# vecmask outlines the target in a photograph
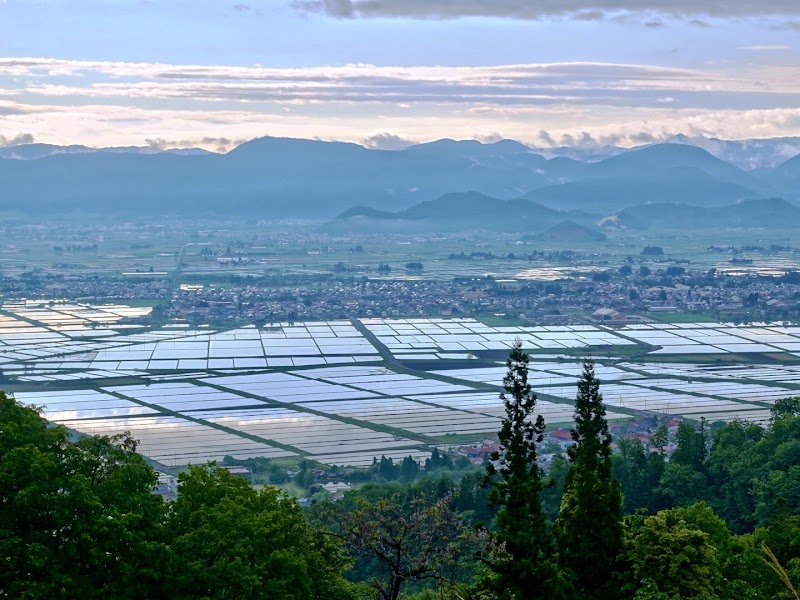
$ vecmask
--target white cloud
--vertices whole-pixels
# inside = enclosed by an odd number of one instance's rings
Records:
[[[699,133],[726,138],[800,135],[800,67],[791,65],[721,65],[700,69],[680,69],[661,66],[582,62],[465,67],[457,66],[377,66],[362,64],[281,69],[277,68],[58,60],[45,58],[0,58],[0,99],[0,114],[5,132],[29,132],[42,141],[96,145],[144,144],[145,140],[178,145],[199,145],[212,149],[230,147],[220,140],[240,140],[268,134],[354,141],[375,147],[401,147],[410,140],[422,141],[444,137],[495,139],[497,133],[537,145],[555,145],[566,139],[633,145],[651,136],[656,140],[673,133]]]
[[[21,133],[8,137],[0,134],[0,147],[7,147],[14,146],[22,144],[30,144],[34,142],[34,136],[29,133]]]
[[[763,52],[780,51],[791,50],[793,46],[785,45],[753,45],[749,46],[738,47],[739,50],[748,51]]]
[[[402,150],[416,143],[395,134],[383,132],[368,137],[361,141],[362,145],[370,149],[391,150]]]
[[[0,76],[9,75],[27,83],[0,92],[54,97],[117,98],[162,100],[185,99],[209,102],[275,102],[292,103],[315,102],[385,102],[408,108],[426,102],[513,104],[598,103],[648,105],[668,97],[675,98],[677,92],[704,94],[705,98],[694,98],[694,102],[716,102],[709,94],[783,93],[800,94],[800,67],[751,67],[752,72],[669,68],[664,66],[589,62],[576,62],[504,65],[477,67],[447,66],[419,66],[399,67],[362,64],[300,68],[227,67],[223,66],[77,61],[38,59],[0,58]],[[54,69],[61,74],[58,78],[47,76]]]
[[[705,16],[721,18],[787,15],[800,15],[800,4],[794,0],[710,0],[700,2],[693,0],[459,0],[294,0],[293,5],[300,11],[320,13],[339,19],[372,18],[451,19],[466,17],[494,17],[525,20],[533,20],[551,17],[568,17],[580,20],[601,20],[618,16],[622,13],[644,14],[653,13],[687,19],[694,19]]]

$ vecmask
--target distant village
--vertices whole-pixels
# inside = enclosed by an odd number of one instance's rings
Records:
[[[140,277],[100,277],[76,273],[37,273],[3,277],[0,281],[0,294],[9,299],[56,297],[91,303],[130,301],[155,301],[169,295],[168,302],[161,301],[165,311],[155,316],[166,320],[216,324],[348,318],[355,315],[370,317],[437,316],[502,316],[528,323],[565,324],[600,320],[608,324],[624,324],[671,313],[697,314],[726,321],[795,320],[800,316],[800,274],[790,273],[778,277],[693,271],[676,267],[630,271],[624,267],[551,281],[481,277],[456,277],[448,281],[417,279],[374,278],[337,273],[320,276],[261,277],[225,285],[185,283],[170,289],[165,273],[142,273]]]

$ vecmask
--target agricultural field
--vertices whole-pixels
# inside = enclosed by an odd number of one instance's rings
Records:
[[[181,281],[191,283],[233,276],[313,275],[336,273],[355,276],[366,272],[374,279],[423,279],[450,280],[454,277],[496,276],[552,280],[621,266],[630,256],[646,264],[679,261],[693,269],[782,274],[787,269],[800,269],[800,256],[795,252],[767,253],[750,252],[738,256],[753,263],[730,265],[730,255],[708,252],[711,246],[741,246],[750,247],[793,246],[796,237],[793,231],[746,229],[683,231],[609,231],[607,240],[554,241],[525,237],[526,233],[458,232],[443,234],[329,234],[320,232],[320,222],[285,221],[252,223],[177,219],[157,222],[129,222],[122,219],[75,224],[68,221],[32,225],[21,222],[6,224],[0,259],[0,272],[13,277],[25,272],[54,272],[68,275],[94,273],[109,277],[133,278],[165,278],[177,269],[181,271]],[[644,257],[639,254],[645,245],[658,245],[664,249],[664,257]],[[483,256],[465,260],[451,260],[450,255],[478,252]],[[423,262],[422,272],[405,271],[403,266],[409,262]],[[377,267],[383,263],[393,267],[390,273],[378,272]],[[539,253],[531,262],[524,257],[533,253]]]
[[[225,330],[183,326],[145,328],[129,321],[151,310],[118,304],[96,306],[65,302],[21,302],[5,305],[0,318],[0,359],[4,388],[25,404],[41,407],[45,418],[82,434],[131,432],[140,442],[139,450],[158,465],[174,467],[231,457],[303,457],[324,464],[368,466],[376,456],[425,458],[433,449],[494,437],[504,412],[498,396],[505,371],[503,358],[516,338],[532,354],[530,380],[539,397],[537,408],[550,427],[570,425],[581,356],[594,355],[610,420],[629,419],[652,413],[696,419],[767,421],[771,405],[780,398],[800,394],[800,327],[765,323],[746,327],[722,323],[638,324],[616,329],[599,325],[494,327],[469,318],[358,319],[316,322],[276,323]]]

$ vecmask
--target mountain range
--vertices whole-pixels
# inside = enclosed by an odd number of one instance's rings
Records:
[[[523,198],[503,200],[472,192],[447,194],[433,201],[427,201],[395,213],[359,206],[349,209],[320,227],[320,231],[331,233],[360,232],[389,232],[415,233],[478,229],[522,233],[524,238],[552,241],[601,241],[605,239],[604,231],[619,230],[753,228],[800,228],[800,207],[779,198],[748,200],[729,205],[708,207],[694,206],[683,203],[654,203],[631,206],[606,216],[580,211],[562,211],[550,208]]]
[[[746,201],[728,206],[714,207],[700,207],[683,204],[646,204],[623,209],[618,213],[598,222],[601,228],[614,228],[638,230],[657,229],[701,229],[724,228],[800,228],[800,208],[782,199],[772,198],[768,199]]]
[[[515,218],[520,225],[545,219],[543,208],[557,212],[550,225],[567,218],[584,225],[583,215],[604,216],[645,204],[684,204],[706,208],[727,206],[746,200],[780,197],[792,202],[800,201],[800,155],[769,168],[743,169],[683,140],[625,150],[593,162],[560,156],[545,157],[519,142],[508,140],[493,142],[441,140],[394,151],[368,149],[353,143],[266,137],[245,142],[224,155],[193,148],[163,151],[148,147],[93,149],[82,146],[59,147],[36,144],[0,148],[0,210],[18,213],[56,213],[87,212],[105,215],[172,214],[188,216],[234,214],[272,218],[292,217],[325,220],[358,205],[399,215],[382,220],[421,224],[426,220],[414,217],[415,206],[444,197],[448,199],[447,211],[463,220],[485,220],[486,196],[506,202],[502,212],[523,211]],[[460,196],[461,207],[447,194],[473,192],[482,196]],[[792,137],[773,143],[789,154]]]

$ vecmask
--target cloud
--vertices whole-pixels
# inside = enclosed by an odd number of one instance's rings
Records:
[[[383,150],[402,150],[415,144],[415,142],[387,132],[376,134],[362,140],[361,144],[367,148]]]
[[[751,46],[745,46],[737,48],[738,50],[749,51],[762,52],[791,50],[793,46],[785,45],[753,45]]]
[[[667,136],[662,136],[660,139],[651,133],[642,131],[642,132],[633,133],[628,136],[635,144],[645,144],[654,143],[662,139],[666,139]]]
[[[0,147],[7,147],[19,145],[24,144],[30,144],[34,143],[34,136],[29,133],[21,133],[11,137],[7,137],[3,135],[0,135]]]
[[[168,140],[161,138],[149,138],[145,139],[145,143],[150,149],[159,150],[197,148],[204,148],[213,149],[213,151],[222,153],[226,152],[247,140],[247,138],[233,140],[226,137],[213,137],[208,136],[204,137],[175,140]]]
[[[539,132],[537,138],[538,141],[544,144],[548,147],[554,147],[558,145],[555,140],[548,131],[542,129]]]
[[[279,105],[282,113],[289,106],[307,106],[315,104],[382,104],[393,113],[401,109],[413,112],[422,103],[468,105],[475,114],[491,112],[497,106],[550,106],[561,105],[658,106],[668,97],[687,107],[725,107],[794,106],[800,99],[800,67],[759,67],[754,71],[674,68],[652,65],[581,62],[500,65],[475,67],[459,66],[378,66],[366,64],[293,68],[240,67],[84,61],[31,58],[0,58],[0,74],[16,77],[15,86],[0,91],[0,95],[57,98],[67,101],[169,102],[194,101],[229,107],[236,105]]]
[[[778,30],[800,31],[800,21],[783,21],[783,22],[776,24],[772,26],[773,29]]]
[[[588,14],[594,20],[617,17],[621,14],[640,14],[646,16],[654,13],[693,21],[700,17],[728,18],[800,15],[800,4],[795,0],[712,0],[705,2],[694,0],[446,0],[294,0],[293,5],[298,11],[322,14],[339,19],[377,18],[435,19],[454,19],[468,17],[491,17],[524,20],[535,20],[552,17],[561,17],[585,19]]]
[[[28,132],[41,141],[111,146],[149,143],[156,147],[196,146],[223,151],[239,140],[265,135],[346,140],[378,148],[396,148],[408,143],[446,137],[491,139],[499,132],[536,146],[611,144],[633,145],[674,132],[730,138],[800,136],[800,66],[789,63],[709,63],[702,68],[691,69],[642,64],[576,62],[479,66],[379,66],[366,64],[281,68],[62,60],[47,58],[1,58],[0,109],[4,132]]]
[[[483,143],[488,144],[495,143],[508,138],[496,131],[485,134],[474,134],[469,138],[475,139]]]

